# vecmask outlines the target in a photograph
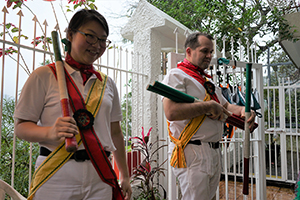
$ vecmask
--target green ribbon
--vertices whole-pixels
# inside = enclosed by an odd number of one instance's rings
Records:
[[[67,51],[69,50],[69,47],[71,47],[71,42],[66,38],[62,39],[61,41],[65,46],[64,50]]]

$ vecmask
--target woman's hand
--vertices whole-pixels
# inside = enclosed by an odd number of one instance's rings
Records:
[[[53,150],[54,149],[63,142],[66,137],[73,137],[73,136],[78,134],[78,130],[75,119],[71,117],[59,117],[56,121],[53,126],[49,126],[45,127],[37,125],[37,122],[20,119],[16,119],[15,124],[15,132],[18,138],[25,140],[29,142],[38,142],[43,145]]]
[[[72,137],[78,134],[78,129],[76,123],[76,122],[73,117],[58,117],[56,121],[53,126],[50,127],[46,137],[48,137],[47,138],[45,142],[46,143],[56,146],[58,146],[64,139],[68,137]]]
[[[123,194],[125,198],[125,200],[129,200],[131,199],[132,191],[129,178],[125,178],[127,179],[123,179],[121,182],[121,187]]]

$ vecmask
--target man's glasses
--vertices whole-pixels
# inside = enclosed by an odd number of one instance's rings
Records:
[[[83,31],[75,30],[78,32],[82,34],[86,37],[86,42],[90,44],[94,44],[98,42],[98,41],[100,42],[100,46],[104,48],[106,48],[110,45],[111,41],[107,39],[101,39],[93,35],[82,32]]]

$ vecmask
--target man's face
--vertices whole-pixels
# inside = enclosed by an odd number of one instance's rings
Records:
[[[198,43],[201,45],[194,49],[194,50],[189,47],[186,50],[186,58],[194,65],[199,67],[204,70],[204,69],[208,68],[212,58],[213,48],[213,43],[211,40],[204,36],[198,36]]]

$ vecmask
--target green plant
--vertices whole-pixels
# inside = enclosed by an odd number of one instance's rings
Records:
[[[12,184],[11,179],[13,173],[15,178],[14,181],[14,188],[23,196],[27,197],[28,193],[29,183],[29,170],[31,166],[31,172],[35,171],[34,170],[35,161],[39,153],[39,145],[36,143],[32,144],[32,167],[29,163],[30,159],[29,151],[30,153],[30,143],[16,138],[15,146],[14,143],[14,120],[15,100],[11,97],[6,96],[3,100],[2,120],[1,129],[1,146],[0,169],[0,179],[8,183],[8,184]],[[15,158],[14,163],[12,162],[13,156],[13,150],[15,153]],[[13,165],[15,166],[14,171],[12,172]],[[10,199],[9,197],[5,199]]]
[[[217,38],[217,46],[223,49],[223,37],[228,39],[225,42],[225,51],[228,56],[231,54],[231,47],[235,55],[237,55],[239,43],[246,47],[249,41],[250,44],[259,38],[267,38],[262,42],[257,42],[257,51],[256,53],[259,58],[265,57],[268,47],[272,47],[276,44],[279,44],[279,41],[284,39],[297,40],[294,35],[293,26],[290,26],[284,16],[284,8],[271,8],[268,2],[278,2],[276,1],[269,1],[257,0],[253,1],[241,0],[231,0],[227,1],[214,0],[206,1],[192,0],[188,1],[176,0],[146,0],[190,29],[209,33]],[[233,38],[233,46],[231,46],[231,38]],[[297,4],[291,2],[293,7]],[[247,56],[245,50],[243,55]]]
[[[158,146],[160,141],[165,142],[165,140],[160,140],[158,139],[153,142],[149,142],[149,138],[152,128],[150,128],[147,135],[144,135],[144,129],[142,126],[142,137],[131,137],[130,140],[132,141],[131,148],[133,150],[140,151],[144,157],[143,161],[135,168],[132,177],[132,183],[136,181],[140,181],[140,185],[138,187],[141,191],[138,197],[134,197],[135,200],[157,200],[161,199],[161,194],[159,192],[159,188],[162,188],[163,192],[163,197],[162,199],[166,199],[166,191],[162,185],[154,182],[154,177],[161,175],[165,176],[164,171],[167,169],[162,168],[163,164],[168,160],[166,159],[162,164],[158,164],[156,159],[154,159],[154,155],[161,149],[167,146],[166,144]],[[151,167],[152,163],[157,163],[156,167]]]

